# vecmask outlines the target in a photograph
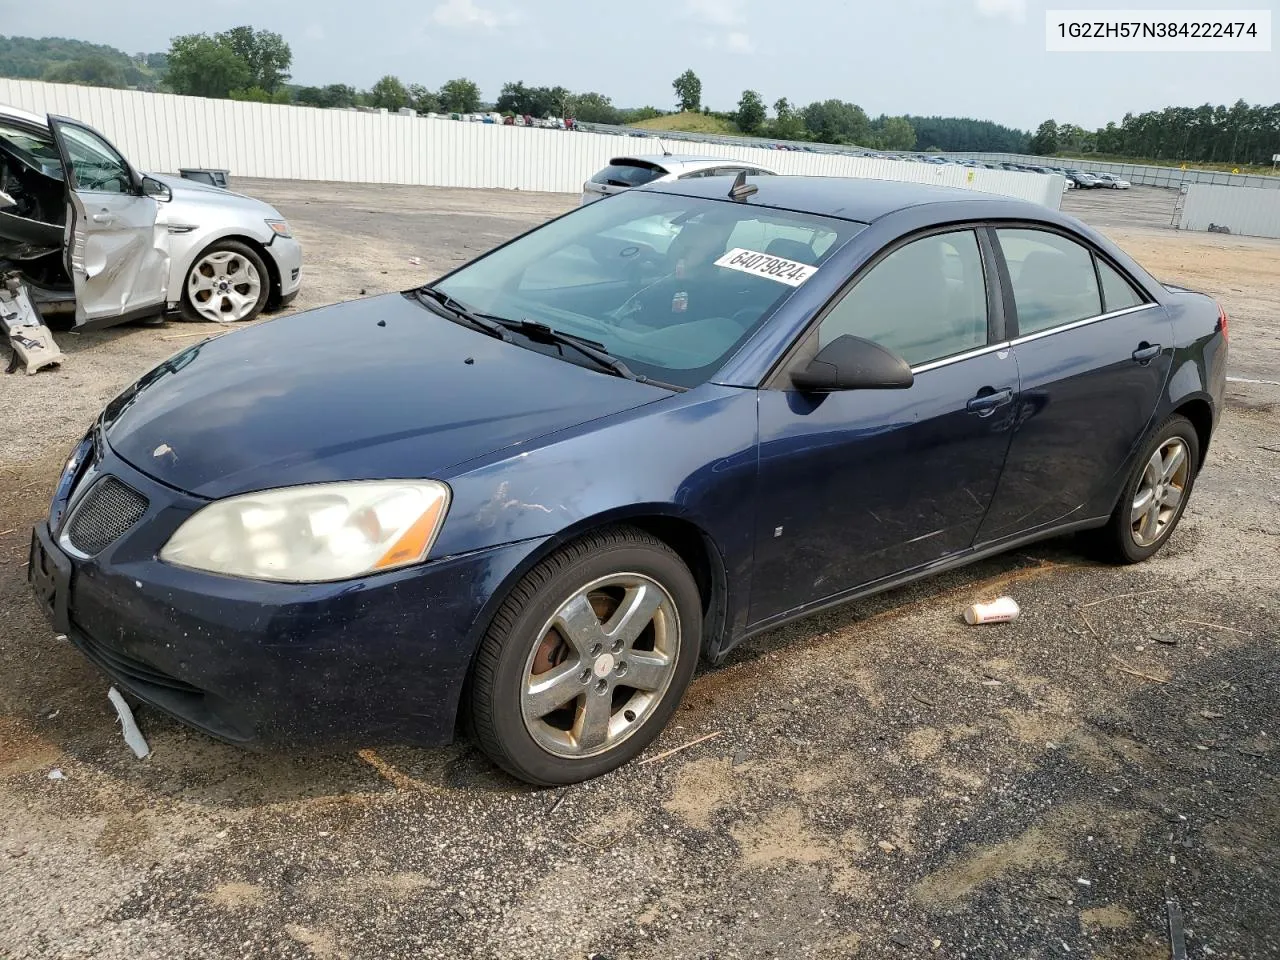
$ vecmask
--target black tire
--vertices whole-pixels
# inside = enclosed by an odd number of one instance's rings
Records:
[[[260,279],[260,289],[255,303],[248,313],[235,319],[221,322],[247,322],[256,318],[264,309],[271,294],[272,282],[271,275],[261,255],[249,245],[233,240],[219,240],[202,250],[194,259],[183,280],[181,303],[181,314],[185,320],[195,322],[211,322],[211,318],[200,313],[192,302],[191,285],[192,276],[205,258],[216,253],[230,253],[242,257],[252,265]]]
[[[1186,508],[1200,464],[1199,438],[1193,425],[1183,416],[1175,414],[1165,421],[1144,446],[1136,459],[1114,512],[1106,527],[1098,530],[1092,540],[1099,557],[1118,564],[1132,564],[1146,560],[1160,550],[1171,536]],[[1150,543],[1140,543],[1135,535],[1132,511],[1149,462],[1157,450],[1175,438],[1181,440],[1187,452],[1188,461],[1181,499],[1158,536]]]
[[[692,678],[701,648],[702,604],[696,582],[681,558],[665,543],[635,527],[616,526],[587,534],[545,559],[522,579],[501,605],[482,640],[474,668],[470,692],[470,727],[479,746],[498,765],[515,777],[537,785],[550,786],[581,782],[620,767],[642,752],[665,727]],[[666,591],[678,617],[679,643],[667,687],[638,724],[615,746],[595,755],[573,758],[559,756],[546,749],[532,736],[524,718],[522,697],[530,657],[544,642],[540,633],[563,603],[588,584],[624,572],[650,578]]]

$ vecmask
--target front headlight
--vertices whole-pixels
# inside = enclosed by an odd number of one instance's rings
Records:
[[[205,506],[182,524],[159,553],[162,562],[230,576],[285,582],[321,582],[342,580],[422,562],[432,547],[449,507],[450,487],[431,480],[390,480],[329,483],[278,489],[229,498]]]
[[[292,235],[287,221],[283,220],[272,220],[270,219],[265,221],[269,228],[277,235],[289,239]]]

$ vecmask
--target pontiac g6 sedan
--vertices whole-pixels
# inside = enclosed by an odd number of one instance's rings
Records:
[[[982,193],[867,180],[738,176],[647,185],[574,210],[422,288],[290,316],[195,345],[162,364],[110,403],[69,459],[31,548],[30,579],[55,626],[120,687],[210,734],[235,743],[291,747],[446,742],[465,726],[496,764],[535,784],[561,784],[599,775],[638,755],[669,720],[701,656],[714,664],[745,637],[813,611],[1054,535],[1086,530],[1117,562],[1141,562],[1166,544],[1187,503],[1223,404],[1228,319],[1211,298],[1160,283],[1104,238],[1067,215]]]

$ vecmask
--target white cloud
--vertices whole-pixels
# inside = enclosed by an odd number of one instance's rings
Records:
[[[755,52],[755,46],[749,35],[743,32],[738,31],[734,31],[727,34],[725,40],[725,44],[728,50],[737,53],[749,54]]]
[[[491,10],[477,6],[472,0],[447,0],[433,9],[432,17],[435,22],[443,26],[464,29],[471,28],[494,29],[509,19]]]
[[[742,22],[744,18],[741,9],[742,0],[687,0],[685,15],[689,18],[711,25],[722,26],[729,26]]]
[[[1025,21],[1026,11],[1026,0],[975,0],[977,12],[986,17],[1005,17],[1019,23]]]

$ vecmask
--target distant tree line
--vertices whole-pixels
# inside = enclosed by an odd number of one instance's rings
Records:
[[[1269,106],[1249,104],[1242,99],[1231,106],[1172,107],[1138,114],[1126,113],[1119,125],[1113,122],[1092,132],[1072,124],[1048,120],[1041,124],[1028,145],[1031,152],[1048,157],[1060,153],[1077,155],[1093,153],[1164,161],[1270,165],[1272,156],[1280,152],[1280,103]]]

